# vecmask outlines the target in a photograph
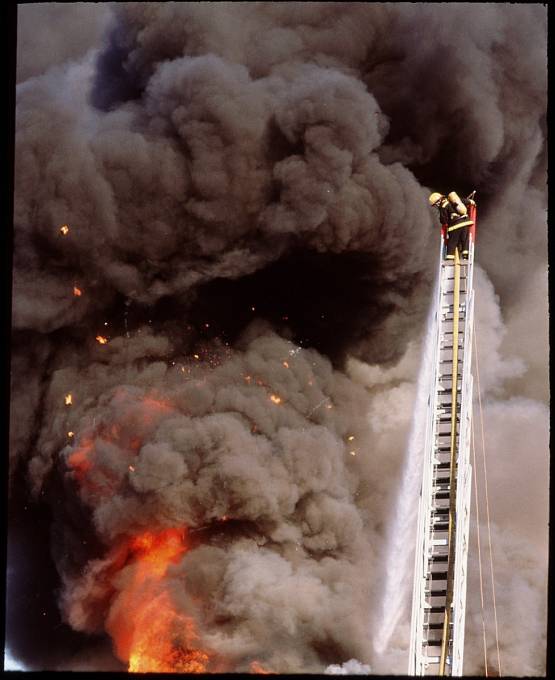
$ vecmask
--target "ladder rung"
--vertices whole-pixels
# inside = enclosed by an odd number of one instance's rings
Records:
[[[428,607],[424,606],[424,612],[427,613],[443,613],[445,610],[445,606],[434,606]]]
[[[441,491],[443,492],[437,492],[434,494],[433,494],[436,499],[448,499],[450,495],[450,492],[445,492]]]
[[[429,579],[432,580],[446,580],[447,578],[447,571],[443,572],[443,571],[439,572],[433,572],[428,575]]]
[[[430,555],[429,560],[435,563],[444,562],[448,562],[448,555],[446,554],[440,554],[436,555]]]
[[[442,597],[446,596],[447,592],[446,589],[432,589],[428,591],[425,591],[426,595],[430,596],[431,597]]]
[[[444,627],[444,623],[425,623],[423,628],[427,628],[429,630],[440,630]],[[452,622],[450,622],[450,625],[452,625]]]
[[[431,657],[426,657],[426,660],[428,664],[436,664],[440,663],[440,658],[441,657],[437,656],[432,657],[430,656]],[[446,664],[450,666],[451,662],[450,657],[446,657]]]
[[[439,522],[432,525],[432,530],[437,531],[443,531],[447,530],[449,526],[449,522]]]

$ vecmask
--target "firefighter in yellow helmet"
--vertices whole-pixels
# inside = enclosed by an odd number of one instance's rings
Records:
[[[469,215],[469,207],[476,204],[471,197],[460,199],[457,193],[453,191],[446,196],[434,191],[429,197],[429,204],[438,209],[440,222],[445,227],[446,231],[445,235],[447,248],[446,260],[455,260],[455,250],[458,250],[461,258],[466,259],[468,255],[469,243],[469,230],[473,223]]]

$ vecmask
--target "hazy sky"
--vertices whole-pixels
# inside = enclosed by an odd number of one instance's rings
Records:
[[[18,24],[8,600],[7,634],[12,656],[32,669],[126,669],[129,651],[124,620],[129,606],[136,607],[137,553],[130,547],[137,534],[187,527],[188,548],[157,586],[157,595],[170,596],[178,617],[191,617],[212,667],[243,671],[255,660],[277,672],[321,672],[329,666],[380,673],[407,672],[413,544],[393,555],[391,530],[407,460],[426,323],[438,256],[438,227],[426,199],[431,190],[477,191],[476,324],[503,675],[545,674],[547,566],[548,408],[546,118],[546,8],[538,4],[256,3],[43,4],[18,7]],[[471,522],[465,674],[484,673],[475,538]],[[399,562],[410,566],[399,574],[398,624],[384,654],[377,651],[386,576]],[[490,671],[496,664],[490,604],[487,615]]]

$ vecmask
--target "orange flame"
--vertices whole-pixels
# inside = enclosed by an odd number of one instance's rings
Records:
[[[282,400],[279,396],[272,394],[270,397],[270,399],[273,403],[278,404],[279,404],[283,401]]]
[[[128,671],[133,672],[161,672],[204,673],[209,659],[209,654],[199,648],[199,640],[192,619],[176,611],[170,594],[165,588],[162,580],[171,564],[177,563],[186,550],[185,539],[185,530],[167,529],[156,533],[148,531],[131,539],[128,547],[132,554],[134,572],[131,582],[118,598],[108,620],[108,627],[115,640],[118,655],[128,662]]]
[[[251,662],[250,667],[250,671],[251,673],[262,674],[275,674],[271,671],[263,667],[259,662],[255,660],[255,661]]]
[[[103,344],[101,345],[107,344],[108,340],[106,337],[99,335],[96,336],[96,340],[99,344]]]
[[[65,405],[67,406],[72,405],[72,395],[73,394],[69,393],[64,397]]]
[[[65,236],[66,235],[69,233],[69,228],[67,224],[65,224],[60,227],[60,233]]]
[[[78,287],[74,286],[73,289],[73,295],[77,297],[80,297],[82,294],[82,292]]]
[[[79,445],[67,459],[69,467],[74,471],[76,477],[80,484],[84,483],[87,474],[91,469],[93,465],[89,457],[89,455],[93,446],[93,439],[88,437],[82,439]]]

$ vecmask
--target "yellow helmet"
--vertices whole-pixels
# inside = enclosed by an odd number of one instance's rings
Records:
[[[429,197],[429,203],[431,206],[435,206],[442,198],[443,200],[443,195],[437,192],[433,192]]]

